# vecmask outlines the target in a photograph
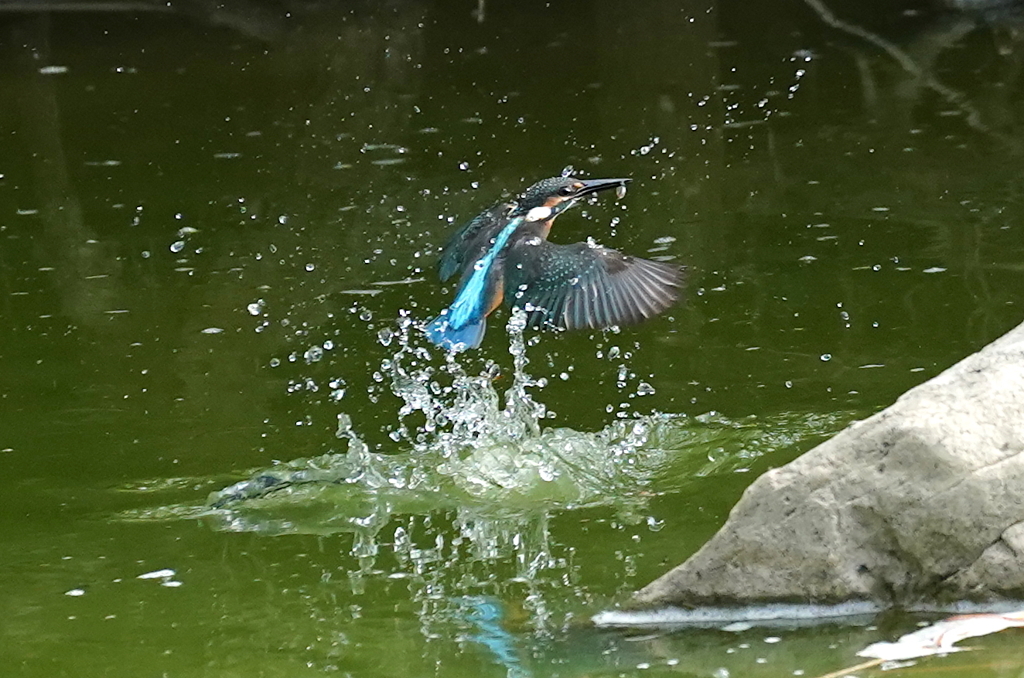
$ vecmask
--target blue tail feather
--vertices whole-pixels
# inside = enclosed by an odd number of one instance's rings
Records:
[[[479,347],[483,339],[486,327],[486,318],[482,317],[475,321],[456,329],[449,321],[446,310],[428,324],[425,330],[428,338],[435,344],[449,350],[462,350]]]

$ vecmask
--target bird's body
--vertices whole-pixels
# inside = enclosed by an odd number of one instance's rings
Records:
[[[634,257],[588,242],[564,246],[546,241],[555,218],[585,196],[611,187],[623,191],[628,179],[583,180],[571,177],[557,177],[536,183],[513,200],[494,205],[457,230],[444,249],[438,268],[442,282],[461,271],[459,288],[454,302],[426,327],[427,336],[436,344],[449,349],[476,348],[483,339],[486,317],[505,300],[510,305],[527,311],[529,325],[547,324],[564,329],[601,328],[638,322],[661,312],[677,300],[681,285],[681,270],[677,266]]]

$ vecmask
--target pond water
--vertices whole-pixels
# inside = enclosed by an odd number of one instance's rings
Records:
[[[639,634],[595,629],[588,620],[692,554],[720,526],[746,485],[1000,336],[1024,318],[1021,13],[969,4],[726,1],[572,2],[196,2],[0,3],[0,340],[0,652],[11,675],[28,676],[715,676],[817,676],[858,663],[857,650],[912,629],[920,619],[892,615],[815,627],[665,630]],[[686,302],[640,326],[600,332],[509,332],[501,310],[480,349],[452,358],[429,346],[416,327],[450,302],[453,290],[436,279],[437,252],[453,228],[502,197],[568,168],[588,177],[632,177],[626,197],[605,196],[559,219],[553,241],[585,240],[687,266]],[[1024,668],[1018,630],[970,642],[981,651],[924,661],[891,674],[1016,675]]]

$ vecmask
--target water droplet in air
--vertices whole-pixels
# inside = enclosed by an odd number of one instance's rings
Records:
[[[171,244],[169,248],[171,252],[175,253],[179,253],[183,250],[185,246],[185,241],[179,240]]]

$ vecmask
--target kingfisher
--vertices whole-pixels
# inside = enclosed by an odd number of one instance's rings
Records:
[[[565,245],[546,240],[555,219],[586,197],[613,187],[621,199],[630,178],[584,179],[563,176],[539,180],[512,200],[499,202],[458,229],[444,247],[438,268],[442,283],[460,272],[461,278],[454,302],[426,326],[426,335],[435,345],[457,351],[480,346],[486,329],[486,317],[504,301],[527,312],[527,326],[545,325],[563,329],[597,329],[640,322],[665,310],[679,298],[682,284],[682,270],[678,266],[627,255],[589,241]]]

